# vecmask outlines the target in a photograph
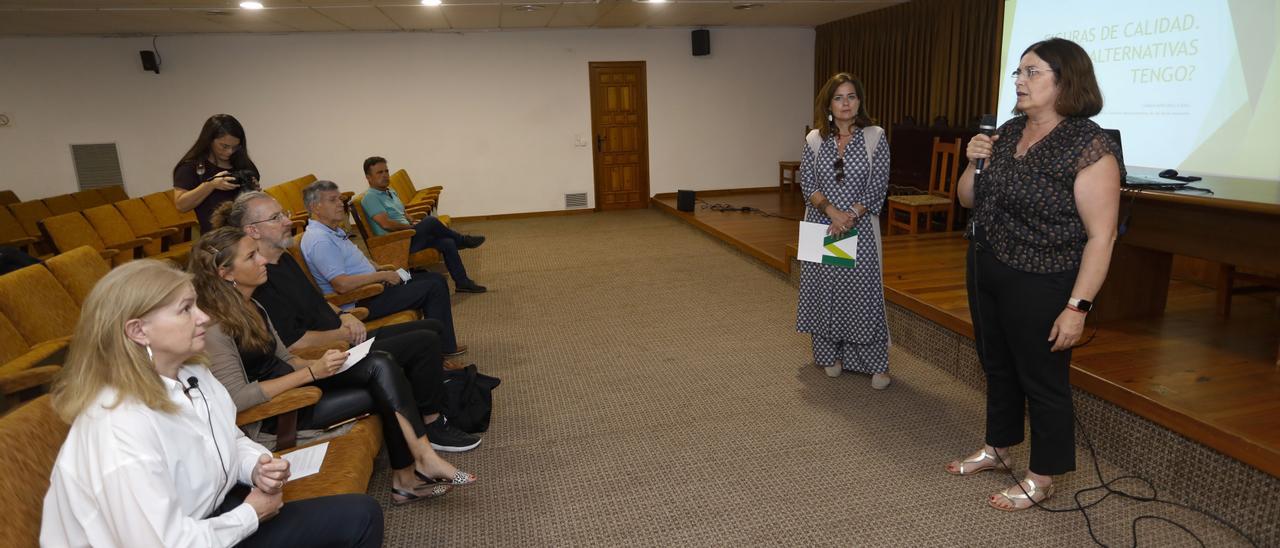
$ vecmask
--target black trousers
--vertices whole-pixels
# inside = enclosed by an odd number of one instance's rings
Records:
[[[370,496],[361,494],[344,494],[287,502],[276,516],[259,524],[258,530],[240,543],[237,547],[276,547],[285,546],[373,548],[382,546],[384,522],[381,508]],[[233,489],[211,517],[223,514],[242,504],[249,491],[247,486],[241,485]]]
[[[419,310],[424,318],[436,320],[444,327],[439,333],[443,351],[451,353],[457,351],[457,342],[454,330],[449,291],[447,281],[439,273],[415,271],[411,273],[412,279],[408,282],[385,287],[383,293],[359,302],[359,306],[366,307],[369,311],[368,320],[375,320],[403,310]]]
[[[978,354],[987,380],[986,443],[994,447],[1007,447],[1021,443],[1024,438],[1024,408],[1029,410],[1031,425],[1030,471],[1044,475],[1061,474],[1075,469],[1073,406],[1069,377],[1070,351],[1052,352],[1048,336],[1057,317],[1065,308],[1076,278],[1077,270],[1042,275],[1020,271],[1003,264],[986,245],[979,234],[970,244],[966,270],[966,283]]]
[[[415,460],[396,416],[403,416],[409,423],[416,437],[420,438],[426,435],[426,427],[405,373],[390,354],[382,351],[371,351],[366,357],[342,373],[316,381],[312,384],[325,392],[336,388],[365,388],[372,397],[375,411],[379,416],[390,463],[393,469],[402,469],[414,464]]]
[[[380,350],[392,355],[407,377],[422,416],[441,412],[443,384],[443,360],[441,352],[441,340],[439,334],[445,329],[439,321],[428,319],[386,326],[369,332],[368,337],[376,337],[370,350]]]

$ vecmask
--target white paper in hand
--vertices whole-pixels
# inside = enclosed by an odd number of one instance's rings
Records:
[[[336,375],[345,371],[361,360],[365,358],[371,349],[371,346],[376,337],[370,337],[360,344],[347,350],[348,356],[342,367],[334,374]]]
[[[327,452],[328,442],[302,449],[286,454],[281,457],[290,463],[290,474],[289,481],[297,480],[319,472],[325,456]]]
[[[403,268],[398,268],[396,271],[399,276],[402,280],[402,281],[408,283],[411,279],[411,274]]]

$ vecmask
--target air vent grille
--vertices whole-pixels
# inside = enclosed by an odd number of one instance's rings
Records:
[[[569,193],[565,194],[565,208],[568,209],[583,208],[588,207],[587,198],[587,192],[582,192],[580,193]]]
[[[79,187],[82,190],[123,184],[116,143],[105,143],[103,144],[75,144],[71,146],[76,175]]]

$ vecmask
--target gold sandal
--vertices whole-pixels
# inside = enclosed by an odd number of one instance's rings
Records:
[[[1006,458],[1002,461],[994,452],[989,453],[983,448],[975,457],[959,461],[958,472],[953,470],[949,467],[944,467],[948,473],[954,475],[965,476],[989,470],[1005,471],[1009,469],[1009,465],[1010,459]]]
[[[1021,482],[997,494],[1009,501],[1012,507],[1006,508],[996,505],[993,499],[988,500],[989,505],[999,510],[1011,512],[1024,510],[1035,506],[1051,497],[1054,491],[1054,485],[1050,484],[1046,487],[1041,488],[1030,478],[1023,479],[1029,487],[1023,487]],[[1017,506],[1019,500],[1027,500],[1032,503],[1024,507]]]

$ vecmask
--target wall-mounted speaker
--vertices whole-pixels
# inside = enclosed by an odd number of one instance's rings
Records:
[[[692,56],[705,56],[710,54],[710,39],[709,30],[705,29],[692,30],[691,36],[692,42]]]
[[[139,52],[144,70],[153,72],[159,75],[160,71],[159,64],[156,53],[150,50],[141,50]]]
[[[695,192],[690,190],[677,190],[677,210],[684,212],[694,212],[695,196]]]

